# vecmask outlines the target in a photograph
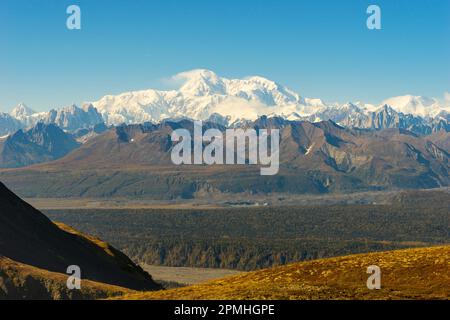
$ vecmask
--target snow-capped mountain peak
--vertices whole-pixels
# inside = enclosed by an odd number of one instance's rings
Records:
[[[443,128],[450,131],[450,105],[433,98],[409,95],[395,97],[385,100],[380,106],[361,102],[338,104],[328,104],[320,99],[303,97],[294,91],[276,82],[261,76],[253,76],[241,78],[222,78],[212,71],[205,69],[196,69],[178,74],[171,78],[179,87],[175,90],[159,90],[151,89],[127,92],[117,95],[108,95],[95,102],[84,104],[81,108],[73,105],[45,112],[36,113],[22,103],[16,106],[10,114],[1,116],[0,121],[6,129],[0,128],[0,133],[8,133],[19,127],[29,127],[40,121],[46,123],[54,123],[66,130],[72,131],[82,128],[89,128],[103,121],[110,125],[118,125],[124,123],[141,123],[149,121],[156,123],[166,119],[175,119],[188,118],[196,120],[215,120],[226,126],[255,120],[261,116],[280,117],[289,120],[307,120],[313,122],[331,120],[342,126],[373,129],[394,128],[403,128],[422,133],[429,133]]]
[[[398,112],[393,108],[392,109],[391,105],[385,104],[381,106],[374,112],[384,112],[389,114],[393,114]]]
[[[436,116],[443,108],[440,104],[437,99],[424,97],[422,96],[404,95],[390,98],[382,102],[383,105],[386,104],[392,107],[397,111],[405,114],[409,114],[418,115],[423,117]]]
[[[158,122],[167,118],[175,119],[185,117],[196,119],[205,120],[215,113],[219,114],[233,122],[239,119],[249,119],[253,120],[260,116],[274,113],[285,114],[312,112],[306,108],[314,108],[322,102],[315,100],[310,104],[293,91],[275,82],[260,76],[254,76],[241,79],[231,79],[220,77],[212,71],[204,69],[197,69],[191,71],[183,72],[171,77],[181,87],[177,90],[165,91],[152,89],[125,93],[115,96],[106,96],[92,104],[98,109],[109,124],[115,124],[150,121]]]
[[[61,128],[70,131],[74,131],[83,128],[90,128],[98,124],[104,122],[102,118],[95,108],[91,108],[86,110],[81,108],[74,104],[58,109],[53,109],[46,115],[39,120],[45,123],[52,123],[56,124]]]
[[[329,105],[317,98],[306,98],[276,82],[261,76],[252,76],[239,79],[221,77],[212,71],[204,69],[196,69],[180,73],[171,78],[180,86],[178,90],[165,91],[152,89],[125,93],[115,96],[106,96],[93,104],[99,111],[108,124],[139,123],[147,121],[158,122],[168,118],[172,119],[185,118],[204,120],[212,118],[218,119],[222,122],[235,123],[248,120],[254,120],[263,115],[279,116],[289,120],[305,120],[314,121],[331,120],[344,126],[370,128],[376,123],[376,130],[386,125],[392,126],[403,125],[408,128],[407,122],[417,116],[426,117],[434,117],[441,112],[446,110],[436,99],[417,96],[402,96],[388,99],[378,106],[361,102]],[[405,115],[412,114],[407,121],[400,121],[400,113]],[[383,120],[387,117],[393,121],[387,122]],[[416,129],[419,120],[414,119]]]
[[[11,116],[19,120],[23,119],[36,113],[36,112],[23,103],[20,103],[12,109],[10,113]]]
[[[194,96],[198,97],[211,96],[232,96],[249,100],[261,101],[266,104],[273,105],[279,105],[289,103],[297,103],[301,101],[299,95],[275,82],[266,78],[259,76],[253,76],[242,79],[231,79],[220,77],[212,71],[204,69],[197,69],[191,71],[183,72],[176,75],[171,79],[182,82],[179,92],[185,96]]]
[[[62,129],[70,131],[74,131],[81,128],[90,128],[97,124],[102,123],[103,119],[96,109],[90,104],[80,108],[74,104],[56,109],[52,109],[47,112],[36,112],[22,103],[13,108],[8,116],[12,119],[8,120],[6,116],[2,117],[0,124],[8,122],[2,126],[6,128],[0,128],[0,133],[12,133],[19,129],[23,129],[33,127],[38,123],[51,124],[56,124]]]
[[[186,95],[191,96],[201,96],[219,94],[223,95],[226,94],[226,90],[225,85],[220,77],[219,77],[213,72],[209,70],[203,69],[194,70],[180,73],[173,77],[176,80],[185,81],[179,91]]]

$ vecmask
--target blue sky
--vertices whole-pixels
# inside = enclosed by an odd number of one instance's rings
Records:
[[[1,0],[0,5],[0,111],[7,111],[19,102],[24,102],[36,110],[45,110],[67,104],[96,100],[104,95],[154,87],[164,89],[163,79],[180,72],[197,68],[208,68],[225,77],[263,76],[285,85],[306,97],[318,97],[330,102],[359,100],[375,103],[392,96],[408,94],[442,97],[444,92],[450,90],[450,0],[372,0],[312,1],[290,0],[95,0],[78,1],[54,0]],[[382,11],[382,30],[372,32],[366,28],[366,10],[369,4],[378,4]],[[72,4],[80,5],[82,14],[82,30],[71,31],[66,28],[66,8]]]

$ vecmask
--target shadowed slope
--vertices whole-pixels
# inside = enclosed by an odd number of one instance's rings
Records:
[[[6,257],[19,263],[25,264],[50,271],[65,274],[69,265],[77,265],[81,268],[82,278],[138,290],[151,290],[159,287],[150,276],[137,266],[125,255],[108,244],[96,238],[85,236],[70,228],[62,225],[58,226],[54,224],[41,213],[20,199],[0,183],[0,257]]]
[[[53,124],[47,124],[39,123],[32,128],[26,131],[20,130],[3,140],[0,140],[0,167],[5,168],[13,168],[26,166],[38,163],[46,162],[63,157],[80,146],[71,135],[65,132],[57,126]]]
[[[0,257],[0,300],[7,299],[11,300],[24,299],[54,300],[67,299],[97,299],[133,293],[134,291],[125,288],[87,280],[82,280],[81,290],[69,290],[66,285],[67,279],[67,275],[38,268],[25,264],[19,263],[5,257]]]

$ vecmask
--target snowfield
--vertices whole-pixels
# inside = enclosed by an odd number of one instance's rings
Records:
[[[288,120],[304,120],[315,122],[331,119],[342,126],[378,129],[390,127],[401,127],[418,131],[427,134],[441,129],[450,130],[450,99],[446,98],[441,100],[419,96],[407,95],[390,98],[377,105],[359,101],[342,104],[328,104],[317,98],[307,98],[271,80],[258,76],[254,76],[241,79],[229,79],[221,77],[209,70],[198,69],[174,75],[171,79],[180,85],[177,90],[158,90],[152,89],[127,92],[117,95],[107,95],[96,101],[84,104],[81,108],[74,105],[45,112],[35,112],[23,104],[19,104],[8,114],[0,114],[0,134],[4,135],[13,132],[19,128],[31,127],[38,122],[53,123],[68,131],[89,128],[104,121],[108,125],[114,125],[150,122],[157,123],[163,120],[187,118],[195,120],[212,120],[228,126],[232,126],[247,121],[252,121],[263,115],[270,117],[278,116]]]

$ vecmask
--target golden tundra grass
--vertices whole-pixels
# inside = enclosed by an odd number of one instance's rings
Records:
[[[32,293],[40,292],[43,299],[97,299],[133,293],[135,291],[122,287],[84,279],[83,278],[81,290],[68,290],[66,283],[69,275],[50,271],[9,259],[9,258],[0,255],[0,289],[13,295],[2,297],[0,291],[0,300],[5,298],[28,299],[28,292]],[[107,254],[114,258],[120,259],[112,250],[109,244],[97,238],[82,233],[62,223],[54,223],[61,229],[67,232],[78,235],[82,239],[92,242]],[[22,293],[14,294],[17,290]]]
[[[136,291],[113,285],[106,284],[89,280],[82,280],[82,285],[81,290],[69,290],[66,285],[68,275],[56,272],[53,272],[11,260],[0,255],[0,286],[4,286],[7,292],[17,289],[24,293],[17,296],[14,295],[9,297],[0,297],[0,301],[5,298],[22,299],[27,298],[26,291],[32,293],[33,291],[42,293],[41,299],[98,299],[120,295],[129,294]],[[6,283],[4,277],[8,278]]]
[[[293,264],[232,276],[202,284],[170,290],[124,295],[118,299],[187,299],[191,300],[200,299],[450,299],[450,246],[437,246],[428,248],[410,249],[385,252],[353,255]],[[381,269],[381,290],[369,290],[366,285],[368,277],[367,269],[371,265],[378,265]]]

